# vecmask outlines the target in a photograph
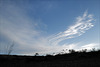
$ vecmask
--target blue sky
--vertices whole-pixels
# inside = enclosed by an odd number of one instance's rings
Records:
[[[100,48],[100,32],[99,28],[100,22],[100,1],[98,0],[57,0],[16,0],[0,0],[0,49],[1,53],[6,53],[7,49],[6,50],[6,46],[12,44],[13,40],[14,41],[13,54],[17,54],[34,55],[36,52],[40,54],[55,53],[59,52],[64,49],[72,49],[79,50],[83,49]]]

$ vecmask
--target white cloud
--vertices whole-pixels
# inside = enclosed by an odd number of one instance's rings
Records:
[[[54,36],[51,36],[53,37],[49,40],[52,45],[59,45],[60,42],[66,39],[74,38],[81,35],[87,31],[85,30],[87,30],[93,27],[94,26],[92,22],[94,19],[93,20],[93,15],[89,14],[87,14],[87,10],[83,15],[81,18],[81,16],[77,17],[76,24],[75,24],[71,26],[66,30],[63,32],[61,32]]]
[[[36,28],[38,25],[38,23],[31,19],[30,18],[26,13],[25,10],[19,8],[13,5],[7,5],[7,6],[0,8],[1,9],[3,9],[0,12],[1,16],[0,14],[0,32],[3,36],[1,37],[5,36],[7,40],[14,41],[16,46],[14,50],[15,53],[20,54],[25,54],[30,55],[35,53],[36,52],[40,53],[38,54],[43,54],[57,52],[61,51],[63,49],[74,49],[78,47],[77,44],[73,43],[75,44],[69,44],[59,45],[60,42],[66,39],[68,39],[76,37],[82,35],[87,30],[91,28],[92,26],[93,28],[93,24],[91,23],[94,19],[93,20],[93,15],[89,14],[88,16],[87,12],[84,13],[82,17],[78,17],[75,24],[71,26],[66,30],[55,35],[50,36],[46,37],[48,36],[42,36],[41,34],[41,30],[37,30]],[[82,48],[88,47],[86,46],[82,46]],[[1,45],[7,44],[5,43]]]
[[[8,5],[4,8],[3,6],[2,9],[0,12],[1,16],[0,14],[0,32],[3,36],[1,37],[7,37],[5,38],[11,41],[14,41],[16,45],[17,42],[17,46],[18,50],[22,50],[24,51],[23,52],[28,52],[26,51],[31,50],[33,53],[32,49],[34,50],[38,50],[40,46],[40,43],[42,47],[43,45],[41,44],[45,44],[46,40],[47,41],[45,37],[40,35],[41,31],[36,29],[36,23],[38,22],[34,22],[36,21],[30,19],[24,10],[21,9],[16,7],[17,6],[12,5],[14,6],[10,5]],[[22,51],[20,51],[18,52],[22,52]]]
[[[81,49],[88,49],[89,50],[93,48],[97,48],[95,49],[99,48],[99,44],[93,43],[92,43],[85,45],[81,46]]]

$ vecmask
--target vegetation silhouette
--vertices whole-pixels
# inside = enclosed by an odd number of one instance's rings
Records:
[[[94,47],[91,51],[87,51],[87,49],[86,49],[79,51],[75,51],[74,49],[70,49],[69,52],[70,53],[62,53],[64,54],[60,53],[55,55],[48,54],[45,56],[41,56],[37,53],[33,56],[28,56],[14,55],[0,55],[0,67],[14,67],[12,66],[17,67],[23,67],[21,66],[26,67],[33,67],[31,66],[36,67],[100,67],[100,62],[99,64],[100,60],[100,49],[96,50],[95,49]]]
[[[4,47],[0,46],[0,54],[2,54],[2,53],[7,55],[11,55],[11,53],[15,50],[13,49],[15,45],[14,40],[12,44],[5,45]]]

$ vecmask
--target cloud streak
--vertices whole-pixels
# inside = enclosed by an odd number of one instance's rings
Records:
[[[99,44],[93,43],[92,43],[85,45],[81,46],[80,50],[81,49],[88,49],[89,50],[93,48],[99,49]]]
[[[37,22],[34,20],[30,19],[30,16],[28,16],[26,11],[25,10],[15,6],[16,5],[5,4],[5,7],[3,4],[2,7],[0,9],[1,10],[0,13],[0,36],[4,37],[9,41],[14,41],[15,43],[14,52],[17,54],[25,54],[30,55],[32,54],[33,56],[33,53],[38,52],[40,54],[50,53],[62,51],[60,50],[68,48],[71,49],[73,49],[78,48],[76,43],[72,44],[66,44],[60,45],[59,43],[63,41],[64,40],[65,40],[77,37],[81,35],[91,28],[93,27],[93,23],[92,23],[94,19],[93,20],[93,15],[87,13],[87,11],[82,15],[84,16],[80,16],[76,18],[76,20],[75,24],[71,26],[67,29],[64,31],[54,35],[49,36],[45,36],[41,35],[41,30],[38,30],[37,27],[39,27]],[[6,45],[4,44],[8,44],[6,42],[2,42],[2,45],[0,45],[1,46]],[[86,46],[82,46],[81,49],[84,48],[88,47]]]
[[[38,23],[34,20],[31,20],[29,16],[27,15],[25,11],[20,8],[17,7],[13,5],[14,6],[10,5],[6,5],[4,9],[4,7],[0,8],[2,9],[0,12],[1,16],[0,14],[0,32],[2,35],[0,36],[5,37],[7,37],[5,38],[9,41],[14,41],[17,46],[15,47],[18,51],[18,53],[27,53],[29,51],[31,52],[33,50],[35,51],[39,49],[39,45],[41,44],[43,47],[44,41],[44,40],[46,41],[44,37],[42,35],[41,37],[41,33],[40,35],[41,31],[37,29],[37,25],[35,24]],[[42,45],[41,43],[40,43],[38,42],[42,42],[42,43]]]
[[[52,36],[52,38],[48,41],[52,44],[50,45],[59,45],[60,42],[67,39],[74,38],[81,35],[94,26],[92,22],[94,19],[93,20],[93,15],[87,13],[87,11],[85,12],[84,13],[82,17],[80,16],[76,18],[76,23],[68,28],[68,29],[63,32],[61,32],[57,34]]]

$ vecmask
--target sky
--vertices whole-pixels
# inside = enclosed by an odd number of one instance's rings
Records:
[[[35,55],[33,54],[38,53],[41,55],[47,54],[58,53],[62,51],[64,48],[64,50],[69,49],[79,50],[83,49],[87,49],[89,50],[93,48],[100,49],[100,8],[100,0],[0,0],[0,53],[7,53],[8,50],[11,44],[14,43],[13,50],[12,54],[25,55]]]

